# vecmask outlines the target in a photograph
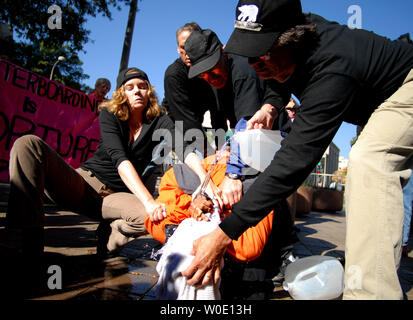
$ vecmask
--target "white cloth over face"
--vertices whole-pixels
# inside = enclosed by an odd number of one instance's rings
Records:
[[[219,283],[215,286],[212,281],[207,285],[199,288],[186,284],[187,278],[182,276],[181,272],[185,270],[191,263],[194,257],[190,254],[195,240],[215,230],[220,222],[220,217],[218,212],[214,212],[210,217],[210,221],[197,221],[192,218],[184,219],[160,251],[162,255],[156,267],[159,277],[157,284],[157,298],[163,300],[218,300],[221,298],[219,290]],[[221,262],[221,269],[223,266],[223,259]]]

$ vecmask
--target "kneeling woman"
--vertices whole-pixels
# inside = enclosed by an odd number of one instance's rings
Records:
[[[115,250],[126,243],[129,239],[146,233],[144,222],[147,214],[152,221],[162,220],[166,214],[164,204],[156,202],[141,178],[143,171],[151,161],[153,150],[159,142],[152,139],[153,133],[159,129],[167,129],[174,138],[174,125],[171,119],[162,112],[153,89],[146,74],[138,68],[130,68],[120,72],[117,81],[117,88],[112,99],[102,104],[99,119],[101,138],[95,155],[80,168],[76,170],[71,167],[41,139],[33,135],[24,136],[16,140],[11,152],[10,167],[10,191],[7,218],[7,229],[20,239],[21,250],[28,253],[42,252],[44,247],[44,218],[43,205],[45,191],[58,205],[100,221],[104,219],[111,221],[111,233],[107,246],[110,251]],[[202,182],[206,173],[199,158],[191,151],[183,160],[198,176]],[[211,192],[218,196],[219,190],[211,183],[209,187]]]

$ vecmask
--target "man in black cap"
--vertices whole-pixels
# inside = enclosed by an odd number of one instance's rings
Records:
[[[248,63],[248,58],[237,55],[224,53],[222,44],[218,37],[211,29],[195,31],[186,39],[185,48],[191,62],[188,78],[200,77],[216,89],[219,105],[223,107],[227,114],[234,114],[237,122],[235,132],[245,130],[247,122],[257,111],[262,106],[265,110],[274,108],[272,105],[275,99],[273,91],[266,87],[266,81],[259,78],[254,70]],[[279,279],[282,275],[279,268],[285,261],[294,259],[292,252],[292,238],[293,228],[291,216],[287,202],[283,201],[272,208],[275,212],[271,240],[266,247],[265,253],[271,251],[271,259],[266,258],[269,264],[265,266],[267,278],[272,278],[275,286],[281,285]],[[244,164],[240,158],[240,153],[238,143],[233,139],[231,143],[231,154],[227,164],[224,181],[220,184],[221,195],[224,205],[229,208],[240,200],[261,172]],[[275,122],[272,129],[289,132],[291,123],[286,111],[280,113],[279,121]]]
[[[301,112],[297,114],[292,129],[272,162],[217,229],[209,235],[198,240],[194,245],[195,258],[191,265],[183,274],[188,277],[190,283],[207,282],[220,276],[216,258],[220,256],[231,239],[235,239],[248,227],[255,224],[264,216],[269,208],[292,193],[304,180],[315,166],[332,140],[343,121],[365,127],[350,153],[346,191],[346,271],[344,299],[399,299],[403,297],[397,274],[401,253],[401,241],[403,222],[403,204],[402,187],[410,177],[413,152],[413,50],[411,45],[397,41],[393,42],[376,34],[362,30],[352,30],[313,14],[303,15],[300,0],[240,0],[236,10],[235,29],[226,47],[226,51],[247,56],[260,77],[276,79],[287,94],[293,92],[301,101]],[[274,116],[261,109],[248,123],[253,128]]]
[[[249,65],[246,57],[233,54],[227,54],[223,52],[223,45],[216,34],[210,28],[205,30],[195,31],[186,39],[185,49],[191,62],[188,75],[190,79],[198,77],[204,80],[216,89],[219,105],[229,115],[234,114],[237,122],[234,130],[239,131],[245,130],[247,121],[254,115],[261,106],[265,109],[273,109],[274,95],[271,90],[266,90],[266,81],[259,78],[253,68]],[[222,194],[224,205],[231,206],[240,200],[242,196],[242,186],[241,179],[246,175],[250,176],[255,175],[259,172],[248,167],[248,173],[245,169],[246,165],[239,160],[237,143],[234,139],[231,145],[232,155],[228,163],[225,179],[221,185]],[[291,128],[287,113],[285,111],[280,118],[280,123],[276,123],[275,129],[281,129],[288,132]]]
[[[177,49],[179,56],[165,71],[164,79],[165,97],[162,102],[163,106],[167,109],[172,120],[177,121],[182,121],[184,136],[190,129],[196,129],[203,137],[203,145],[197,145],[200,153],[205,156],[208,154],[208,142],[202,125],[205,112],[210,110],[212,128],[216,130],[221,129],[227,132],[227,125],[225,115],[217,109],[216,97],[213,88],[199,78],[189,79],[188,74],[191,62],[184,48],[186,40],[194,30],[201,30],[200,26],[194,22],[189,22],[179,28],[176,32]],[[215,142],[219,144],[219,139]]]

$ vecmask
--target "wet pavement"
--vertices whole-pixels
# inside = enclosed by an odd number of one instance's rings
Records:
[[[45,239],[46,243],[42,278],[40,288],[26,298],[36,300],[69,300],[80,301],[113,300],[156,300],[155,286],[158,278],[155,268],[157,262],[151,259],[151,254],[162,246],[150,236],[143,236],[127,244],[117,256],[101,260],[96,255],[96,240],[95,231],[98,225],[95,221],[71,212],[59,210],[54,205],[48,205],[45,210],[46,216]],[[344,257],[345,224],[345,211],[331,213],[325,212],[312,212],[303,216],[297,217],[295,223],[298,240],[294,246],[294,254],[300,258],[313,255],[327,255],[337,257]],[[7,205],[7,185],[0,183],[0,258],[3,264],[14,257],[4,243],[4,224]],[[400,272],[400,281],[408,300],[413,300],[413,250],[408,257],[402,258]],[[258,285],[253,287],[261,292],[251,292],[244,296],[245,299],[271,300],[293,300],[282,287],[272,288],[269,293],[267,288],[260,290]],[[1,271],[0,278],[0,284],[4,282],[10,276]],[[33,271],[28,268],[24,271],[29,274]],[[3,286],[2,293],[7,295]],[[413,248],[412,240],[409,248]],[[57,275],[61,275],[59,283]]]

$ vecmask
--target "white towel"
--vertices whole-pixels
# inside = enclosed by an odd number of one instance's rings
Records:
[[[191,263],[194,257],[190,253],[192,249],[194,241],[200,237],[209,233],[216,229],[220,221],[219,213],[215,212],[210,217],[210,221],[197,221],[192,218],[184,219],[161,250],[162,255],[156,267],[159,277],[157,284],[157,298],[164,300],[220,300],[219,283],[215,285],[212,283],[200,288],[196,288],[186,283],[187,278],[182,276],[181,272],[185,270]],[[221,269],[223,266],[223,261],[221,261]]]

